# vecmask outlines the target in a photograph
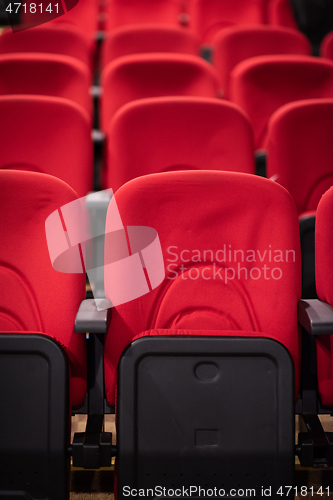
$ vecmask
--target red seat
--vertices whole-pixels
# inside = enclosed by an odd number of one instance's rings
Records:
[[[67,185],[55,177],[33,172],[22,172],[0,169],[0,184],[1,188],[0,205],[2,241],[0,248],[0,274],[1,288],[0,331],[21,333],[38,332],[50,336],[65,348],[70,364],[70,399],[72,407],[79,407],[83,404],[86,393],[86,365],[85,336],[74,333],[74,322],[80,302],[85,298],[85,274],[59,273],[52,268],[45,233],[45,220],[55,210],[77,198],[76,193]]]
[[[3,476],[0,487],[0,497],[32,498],[69,499],[69,481],[70,459],[68,448],[70,437],[70,410],[81,407],[85,401],[87,382],[86,340],[84,334],[74,333],[74,324],[78,308],[85,295],[85,274],[63,273],[55,271],[52,267],[45,230],[47,218],[63,206],[77,201],[77,194],[64,182],[52,176],[31,172],[0,170],[0,227],[2,236],[0,250],[0,362],[1,382],[0,389],[2,404],[1,416],[0,463]],[[66,249],[66,235],[62,227],[59,210],[58,217],[60,231],[54,244]],[[73,224],[80,224],[80,219],[74,215]],[[21,141],[17,141],[14,147],[18,147]]]
[[[267,126],[270,116],[279,108],[285,104],[297,100],[317,98],[333,98],[333,65],[331,61],[321,60],[312,57],[287,55],[277,56],[260,56],[244,61],[236,66],[230,76],[230,99],[244,109],[250,119],[254,131],[255,149],[265,148],[267,144]]]
[[[272,116],[269,122],[268,133],[267,176],[272,178],[288,190],[295,201],[299,216],[302,249],[303,287],[302,298],[316,298],[315,284],[314,245],[314,235],[315,225],[314,218],[320,198],[333,183],[333,147],[331,139],[331,132],[333,125],[333,99],[314,99],[290,103],[278,109]]]
[[[121,57],[108,64],[104,70],[102,76],[101,122],[103,130],[106,130],[111,119],[119,108],[130,101],[149,97],[172,96],[194,96],[217,97],[219,88],[218,78],[214,69],[199,57],[180,54],[141,54]]]
[[[269,180],[244,174],[227,172],[188,171],[160,173],[134,179],[118,190],[115,196],[120,215],[124,226],[148,226],[154,228],[158,233],[164,255],[166,276],[164,282],[154,290],[140,298],[115,308],[105,346],[105,375],[107,399],[112,406],[115,402],[115,380],[118,361],[122,352],[134,337],[144,332],[156,333],[160,330],[200,330],[225,331],[230,335],[242,336],[242,332],[255,331],[257,336],[265,335],[275,338],[284,344],[292,354],[296,367],[296,388],[298,384],[299,356],[296,304],[300,296],[300,266],[298,221],[295,206],[289,194],[279,186]],[[251,268],[260,267],[256,252],[260,252],[260,266],[280,267],[282,272],[275,271],[275,279],[258,279],[258,271],[253,272],[253,279],[249,279]],[[238,279],[225,284],[226,263],[237,270],[237,262],[248,270],[240,272]],[[112,295],[112,284],[107,281],[107,265],[105,271],[106,296]],[[227,251],[240,249],[240,253],[231,261]],[[106,233],[112,231],[112,217],[108,217],[106,225]],[[274,322],[272,318],[272,297],[280,297],[282,301],[274,302]],[[214,275],[216,265],[222,274]],[[249,257],[247,262],[241,258],[245,253]],[[106,245],[105,254],[106,263],[109,249]],[[286,251],[290,251],[288,261]]]
[[[201,42],[207,45],[211,43],[215,34],[221,29],[234,25],[255,24],[262,24],[265,20],[265,8],[266,0],[189,0],[188,10],[190,18],[190,27],[199,37]]]
[[[323,196],[318,206],[316,220],[315,244],[316,282],[316,288],[319,299],[333,306],[333,270],[332,241],[333,233],[332,223],[333,205],[333,188],[331,187]],[[321,401],[323,405],[332,408],[333,406],[333,374],[332,370],[333,352],[333,339],[332,335],[322,335],[317,337],[317,364],[318,386]]]
[[[146,293],[140,297],[113,308],[111,322],[105,343],[105,383],[108,402],[115,405],[116,377],[119,369],[117,396],[117,481],[119,498],[125,498],[124,485],[148,488],[155,484],[168,488],[180,488],[185,475],[191,485],[197,475],[209,487],[231,487],[236,479],[238,487],[248,485],[251,470],[251,485],[268,474],[267,485],[292,479],[294,467],[294,396],[298,394],[300,359],[296,303],[300,297],[300,261],[297,213],[290,195],[274,182],[252,175],[227,172],[188,171],[153,174],[135,179],[122,186],[114,195],[125,230],[105,243],[105,294],[113,303],[113,288],[122,286],[109,278],[108,267],[110,256],[128,255],[142,270],[141,281],[146,283]],[[157,231],[164,258],[165,278],[157,288],[151,281],[152,269],[159,273],[155,252],[134,240],[144,225]],[[113,212],[109,211],[106,225],[106,233],[115,230]],[[139,276],[136,272],[132,287],[138,287]],[[278,443],[285,443],[282,452]],[[271,348],[278,350],[271,356]],[[289,401],[281,401],[286,394]]]
[[[92,115],[92,102],[89,94],[90,78],[91,78],[89,69],[81,62],[72,57],[52,54],[26,53],[0,55],[0,95],[21,94],[29,94],[62,97],[70,100],[80,105],[85,112],[91,117]]]
[[[103,43],[102,56],[103,61],[102,66],[105,67],[109,62],[118,57],[139,53],[160,52],[172,52],[196,55],[199,55],[199,42],[195,36],[187,30],[176,26],[155,24],[142,24],[140,25],[126,25],[115,29],[111,32]]]
[[[108,149],[107,156],[107,171],[105,177],[105,185],[115,190],[128,181],[138,176],[170,170],[200,169],[237,171],[255,174],[253,144],[251,127],[245,115],[232,103],[209,98],[179,97],[162,97],[137,100],[124,106],[117,112],[108,129],[107,138]]]
[[[285,105],[276,111],[269,120],[268,132],[267,176],[272,177],[289,191],[296,202],[297,210],[300,215],[305,212],[316,210],[321,197],[333,183],[333,146],[331,138],[331,133],[333,125],[333,98],[331,99],[316,99],[299,101]]]
[[[323,57],[333,60],[333,31],[329,32],[324,38],[321,43],[320,50],[320,55]]]
[[[66,25],[73,26],[79,29],[82,34],[87,40],[90,46],[95,46],[95,35],[98,29],[98,3],[94,0],[79,0],[73,8],[69,10],[63,15],[51,21],[51,23],[55,25],[59,24],[65,27]]]
[[[76,27],[62,24],[58,24],[48,23],[47,25],[33,28],[20,32],[14,33],[9,29],[5,30],[0,37],[0,53],[3,54],[15,53],[32,52],[55,54],[71,56],[81,61],[85,64],[92,70],[93,56],[91,48],[85,38]]]
[[[288,54],[311,55],[311,49],[310,43],[304,35],[291,29],[282,27],[262,26],[233,26],[219,31],[214,38],[212,43],[213,47],[213,62],[221,80],[222,88],[226,97],[228,96],[229,77],[231,72],[236,65],[246,59],[257,56],[279,54]]]
[[[293,12],[290,0],[267,0],[267,22],[272,25],[288,27],[293,29],[298,30],[298,28]]]
[[[181,0],[140,0],[140,3],[136,0],[110,0],[107,9],[106,31],[110,31],[120,26],[131,24],[156,23],[178,25],[181,12]]]
[[[28,170],[50,174],[60,178],[71,186],[80,196],[84,196],[93,188],[93,151],[90,130],[90,120],[84,111],[76,104],[66,99],[52,97],[16,95],[18,96],[0,96],[0,111],[2,118],[0,126],[0,133],[2,140],[2,150],[0,160],[0,169]]]

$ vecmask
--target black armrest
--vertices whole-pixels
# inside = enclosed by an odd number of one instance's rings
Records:
[[[110,320],[111,302],[106,299],[85,299],[80,305],[75,321],[74,331],[77,333],[107,333]]]
[[[302,300],[298,302],[298,321],[305,329],[309,333],[313,335],[328,335],[333,334],[333,308],[328,303],[315,299],[310,299],[306,300]]]

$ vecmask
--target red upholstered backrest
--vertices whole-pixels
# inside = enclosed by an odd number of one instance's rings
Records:
[[[230,76],[230,96],[231,100],[241,106],[248,115],[253,126],[256,148],[265,148],[267,139],[267,126],[270,116],[280,107],[290,102],[303,99],[322,98],[328,98],[333,97],[333,62],[308,56],[277,55],[273,56],[260,56],[246,60],[236,66]]]
[[[76,27],[67,25],[50,23],[19,32],[13,33],[11,29],[6,29],[0,36],[0,54],[34,52],[44,53],[65,55],[74,57],[82,62],[92,69],[92,58],[91,49],[86,39]]]
[[[13,96],[0,96],[0,114],[2,118],[0,122],[0,134],[2,141],[0,160],[0,169],[12,169],[27,170],[50,174],[58,177],[69,184],[80,196],[84,196],[93,188],[93,147],[91,138],[89,117],[79,105],[66,99],[31,95],[27,96],[17,95]]]
[[[316,284],[316,288],[319,299],[328,303],[333,307],[333,248],[332,244],[333,238],[333,188],[331,187],[323,196],[318,206],[316,220],[315,246]],[[332,335],[317,336],[317,364],[318,386],[322,404],[329,407],[333,407],[333,339]]]
[[[13,54],[4,54],[0,55],[0,95],[19,94],[26,94],[43,95],[67,98],[78,104],[91,116],[92,112],[92,102],[89,92],[90,81],[91,77],[90,72],[86,65],[72,57],[55,54],[25,53],[17,53]]]
[[[189,0],[190,27],[199,37],[202,43],[210,44],[214,36],[220,29],[225,28],[231,25],[254,24],[263,24],[265,17],[265,6],[266,0]]]
[[[296,389],[298,381],[299,360],[298,355],[299,347],[297,317],[297,302],[300,297],[301,278],[298,218],[294,203],[285,189],[269,180],[246,174],[214,171],[183,171],[155,174],[134,179],[118,190],[115,197],[124,226],[148,226],[154,228],[158,233],[164,257],[166,277],[161,285],[145,295],[113,309],[111,324],[105,343],[105,370],[107,398],[110,403],[114,404],[116,368],[121,353],[136,335],[150,329],[195,330],[233,330],[236,336],[241,336],[243,330],[259,332],[279,339],[292,354],[296,367]],[[106,224],[106,232],[112,229],[113,222],[110,212]],[[106,295],[113,288],[105,275]],[[105,250],[106,261],[110,252],[107,242]]]
[[[288,104],[282,107],[272,115],[268,128],[267,176],[273,178],[290,192],[296,203],[298,213],[315,210],[322,195],[333,183],[333,145],[332,141],[333,119],[333,99],[312,99]]]
[[[179,97],[161,97],[134,101],[122,107],[116,114],[109,127],[107,137],[108,150],[107,159],[106,186],[116,190],[124,183],[138,176],[170,170],[199,169],[223,170],[255,173],[253,140],[251,127],[248,120],[239,108],[231,103],[209,98]]]
[[[199,41],[195,35],[186,29],[176,26],[151,23],[152,24],[128,25],[122,26],[113,30],[103,43],[102,49],[103,67],[115,58],[138,53],[163,52],[172,52],[196,55],[199,55]]]
[[[119,108],[130,101],[149,97],[172,96],[194,96],[217,97],[219,87],[217,74],[210,64],[196,56],[177,54],[139,54],[119,58],[107,65],[102,74],[102,83],[103,91],[101,103],[102,127],[105,131],[112,117]]]
[[[119,26],[130,24],[155,23],[178,25],[179,20],[179,16],[181,12],[181,0],[110,0],[108,6],[108,16],[106,26],[108,32]]]
[[[79,0],[73,8],[69,10],[63,15],[58,17],[51,21],[52,24],[68,25],[77,27],[81,32],[83,36],[85,36],[91,47],[94,47],[96,43],[95,36],[98,29],[98,19],[99,3],[94,0]]]
[[[45,221],[52,212],[77,198],[76,193],[67,185],[54,177],[37,173],[0,170],[0,226],[1,234],[0,257],[0,332],[10,331],[19,333],[32,331],[44,333],[51,336],[64,346],[70,361],[71,377],[71,406],[80,406],[84,402],[86,390],[86,365],[85,338],[80,334],[75,334],[73,330],[75,317],[80,303],[85,297],[85,274],[65,274],[55,271],[52,267],[47,245],[45,230]]]
[[[293,12],[292,7],[290,0],[267,0],[267,21],[270,25],[290,27],[291,28],[297,30],[298,28]]]
[[[237,64],[246,59],[257,56],[279,54],[290,54],[311,55],[311,47],[309,42],[305,36],[299,32],[288,28],[267,26],[266,25],[246,26],[233,26],[219,31],[214,38],[213,43],[213,61],[219,75],[224,95],[228,96],[229,77],[232,70]]]
[[[320,55],[323,57],[333,60],[333,30],[326,35],[322,41],[320,48]]]

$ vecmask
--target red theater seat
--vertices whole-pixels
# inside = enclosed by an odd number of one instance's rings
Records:
[[[164,487],[180,487],[186,477],[190,485],[200,473],[202,484],[228,488],[236,479],[238,487],[255,485],[258,480],[276,485],[285,480],[291,481],[294,468],[293,397],[298,391],[300,360],[296,305],[300,297],[300,256],[297,212],[288,192],[267,179],[245,174],[226,172],[189,171],[154,174],[134,179],[116,191],[115,198],[124,228],[105,242],[105,295],[114,303],[114,290],[129,284],[111,279],[113,256],[129,255],[141,265],[142,276],[137,275],[131,286],[138,287],[145,281],[147,289],[140,297],[113,308],[111,322],[105,344],[105,381],[107,398],[111,406],[115,404],[117,368],[119,372],[117,395],[118,449],[117,463],[118,498],[126,498],[123,486],[150,487],[156,483]],[[156,287],[156,273],[160,275],[156,254],[146,245],[154,238],[135,238],[144,225],[157,231],[164,258],[165,279]],[[113,212],[109,211],[106,226],[107,233],[115,230]],[[295,387],[292,374],[295,370]]]
[[[87,41],[76,27],[67,25],[47,23],[49,24],[14,33],[9,28],[3,32],[0,37],[0,53],[3,54],[15,53],[32,52],[55,54],[71,56],[81,61],[85,64],[92,70],[92,51]]]
[[[90,79],[91,77],[89,69],[81,62],[72,57],[52,54],[26,53],[17,53],[13,54],[0,55],[0,95],[21,94],[29,94],[62,97],[70,100],[80,105],[85,112],[92,117],[92,101],[89,93]]]
[[[265,20],[265,8],[266,0],[189,0],[188,8],[190,19],[190,27],[199,37],[201,42],[205,44],[210,44],[214,36],[220,29],[228,27],[232,25],[257,24],[262,24]]]
[[[63,15],[51,21],[51,23],[55,25],[59,24],[65,27],[66,25],[73,26],[79,29],[82,34],[87,40],[90,46],[95,47],[95,35],[98,29],[98,3],[94,0],[79,0],[75,6]]]
[[[111,31],[119,26],[131,24],[156,23],[178,25],[181,12],[181,0],[140,0],[139,2],[136,0],[110,0],[107,9],[106,31]]]
[[[68,183],[80,196],[84,196],[93,188],[93,156],[89,117],[78,105],[66,99],[41,96],[16,96],[0,96],[0,113],[2,117],[0,128],[1,144],[0,169],[29,170],[53,175]]]
[[[333,230],[332,226],[333,208],[333,188],[331,187],[323,196],[318,206],[316,221],[315,246],[316,272],[316,286],[319,299],[333,307],[333,261],[332,246]],[[322,404],[330,408],[333,408],[333,374],[332,370],[333,352],[333,339],[332,335],[326,334],[317,337],[317,362],[318,388]]]
[[[267,147],[267,126],[269,118],[278,108],[290,102],[304,99],[321,98],[333,98],[333,65],[331,61],[321,60],[309,56],[277,55],[275,56],[260,56],[244,61],[236,66],[230,76],[230,99],[241,107],[248,115],[252,124],[256,149]]]
[[[321,44],[320,49],[320,55],[323,57],[333,60],[333,31],[332,31],[326,35]]]
[[[256,25],[258,26],[233,26],[219,31],[214,38],[212,43],[213,47],[213,62],[221,80],[222,88],[226,97],[228,96],[229,77],[231,72],[236,65],[246,59],[257,56],[279,54],[288,54],[311,55],[311,48],[310,43],[304,35],[288,28]]]
[[[0,265],[1,304],[0,309],[0,369],[1,379],[0,390],[2,405],[1,412],[0,463],[3,474],[0,487],[1,496],[5,498],[47,498],[54,500],[58,498],[69,499],[69,457],[68,453],[70,408],[80,407],[84,403],[86,392],[86,336],[74,333],[74,321],[79,304],[85,297],[85,274],[60,273],[54,270],[51,263],[45,232],[45,221],[50,214],[64,205],[77,199],[76,193],[67,185],[55,177],[33,172],[24,172],[0,170],[0,226],[1,230]]]
[[[333,112],[333,98],[331,99],[316,99],[293,102],[282,107],[272,115],[268,127],[267,177],[272,177],[290,192],[296,203],[298,212],[301,217],[303,213],[316,210],[321,197],[333,183],[333,146],[332,142]]]
[[[194,34],[185,29],[180,27],[156,24],[143,24],[141,25],[126,25],[113,30],[103,43],[102,55],[103,61],[103,68],[111,61],[119,57],[139,53],[162,52],[172,52],[196,55],[199,55],[199,42]]]
[[[111,119],[117,110],[129,101],[150,97],[173,96],[194,96],[217,97],[219,89],[218,78],[213,67],[199,57],[187,55],[165,53],[167,54],[140,54],[118,58],[113,62],[109,63],[102,73],[101,119],[103,131],[107,129]]]
[[[283,26],[298,30],[298,28],[293,12],[291,4],[291,0],[267,0],[267,22],[272,25],[279,26]]]
[[[295,201],[299,215],[302,247],[303,280],[303,298],[316,298],[314,263],[314,218],[318,203],[321,197],[333,183],[333,147],[331,139],[331,133],[333,125],[333,99],[314,99],[290,103],[277,110],[272,116],[269,122],[268,133],[267,176],[272,178],[288,190]]]
[[[170,170],[179,170],[196,169],[237,171],[255,174],[253,141],[251,126],[243,113],[232,103],[209,98],[179,97],[162,97],[137,100],[124,106],[117,112],[108,129],[107,138],[108,149],[105,185],[115,190],[128,181],[142,175]]]

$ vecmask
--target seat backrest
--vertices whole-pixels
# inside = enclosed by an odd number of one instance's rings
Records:
[[[267,176],[273,178],[290,192],[296,203],[298,213],[316,210],[320,198],[333,183],[333,147],[332,140],[333,118],[333,98],[331,99],[318,99],[299,101],[285,105],[273,114],[269,122],[268,133]]]
[[[333,188],[331,187],[323,196],[319,202],[316,217],[315,240],[316,291],[319,299],[333,306],[333,256],[332,247],[333,229],[332,225],[333,211]],[[332,354],[333,350],[333,342],[332,335],[323,335],[317,337],[317,366],[318,388],[322,404],[330,408],[333,408],[333,373],[332,368],[333,358]]]
[[[244,109],[250,119],[254,132],[255,148],[265,148],[267,140],[267,127],[270,116],[279,108],[285,104],[297,100],[317,98],[333,98],[333,62],[308,56],[284,55],[276,55],[274,56],[259,56],[239,63],[232,72],[230,78],[230,99]]]
[[[33,172],[24,172],[0,170],[0,223],[1,233],[0,258],[0,331],[21,333],[31,331],[44,333],[54,338],[64,347],[69,358],[71,371],[71,389],[70,393],[72,406],[78,407],[83,404],[86,392],[86,357],[84,336],[74,333],[74,321],[80,303],[85,297],[85,274],[59,273],[52,268],[45,233],[45,221],[50,214],[64,205],[77,199],[77,195],[68,185],[52,176]]]
[[[66,99],[41,96],[0,96],[0,113],[2,118],[0,124],[0,134],[2,142],[0,161],[0,169],[28,170],[37,172],[50,174],[61,179],[75,189],[79,196],[85,196],[93,187],[93,147],[91,139],[89,116],[78,105]]]
[[[81,61],[85,64],[92,70],[92,53],[87,41],[77,28],[73,26],[49,23],[44,26],[40,26],[19,32],[13,33],[11,29],[6,29],[0,36],[0,53],[2,54],[30,52],[35,53],[45,53],[71,56]]]
[[[16,53],[14,54],[6,54],[0,55],[0,95],[23,94],[45,95],[47,96],[62,97],[77,103],[92,117],[92,102],[89,92],[91,74],[87,66],[73,57],[54,54],[26,53]]]
[[[253,139],[251,127],[247,118],[239,108],[231,103],[210,98],[178,97],[161,97],[134,101],[122,107],[116,114],[109,127],[107,135],[107,159],[106,186],[116,190],[124,183],[138,176],[171,170],[185,170],[190,169],[238,171],[255,174]]]
[[[107,297],[112,301],[112,282],[108,274],[108,261],[119,249],[118,256],[127,252],[121,251],[129,240],[130,254],[154,262],[153,254],[136,247],[132,238],[137,226],[149,226],[157,231],[164,257],[165,279],[155,289],[130,302],[114,307],[105,346],[106,392],[110,404],[114,403],[116,369],[120,354],[134,337],[148,330],[160,329],[175,330],[186,336],[189,330],[228,331],[228,335],[245,336],[247,331],[258,332],[258,336],[271,336],[286,346],[294,359],[298,381],[298,332],[296,306],[301,291],[299,233],[297,213],[293,200],[285,189],[269,180],[248,174],[212,171],[185,171],[154,174],[132,180],[118,190],[115,198],[126,234],[106,240],[105,253],[105,287]],[[109,210],[106,225],[107,234],[114,229],[114,220]],[[132,286],[139,286],[134,278]]]
[[[331,187],[323,195],[318,205],[316,219],[316,252],[315,256],[316,260],[316,288],[319,299],[328,303],[333,307],[333,289],[332,285],[333,281],[333,258],[332,245],[333,229],[332,225],[333,207],[333,187]]]
[[[136,0],[110,0],[108,6],[107,11],[108,15],[106,23],[106,30],[110,32],[117,27],[125,25],[141,24],[146,23],[157,23],[178,25],[181,12],[181,0],[140,0],[139,2]]]
[[[215,34],[221,29],[232,25],[255,24],[260,24],[264,23],[265,15],[265,8],[266,0],[190,0],[188,8],[190,19],[190,27],[199,37],[201,42],[205,44],[210,44]]]
[[[219,75],[224,95],[228,96],[229,77],[231,72],[236,65],[246,59],[257,56],[279,54],[288,54],[311,55],[311,49],[310,43],[304,35],[299,32],[288,28],[258,25],[256,26],[233,26],[219,31],[214,38],[212,43],[213,47],[213,61]]]
[[[293,13],[291,2],[290,0],[267,0],[267,22],[271,25],[288,27],[298,31],[298,27]]]
[[[321,43],[320,48],[320,55],[325,58],[327,58],[333,60],[333,31],[330,31],[324,38]]]
[[[199,55],[199,42],[195,35],[184,28],[170,25],[163,25],[155,23],[156,24],[128,25],[122,26],[113,30],[103,43],[102,50],[102,66],[104,67],[110,62],[118,57],[139,53],[162,52],[172,52],[196,55]]]
[[[102,75],[101,121],[103,130],[106,130],[111,118],[120,107],[133,100],[150,97],[173,96],[194,96],[217,97],[219,88],[218,78],[214,68],[205,61],[196,56],[178,54],[160,53],[158,54],[138,54],[119,58],[107,65]]]

